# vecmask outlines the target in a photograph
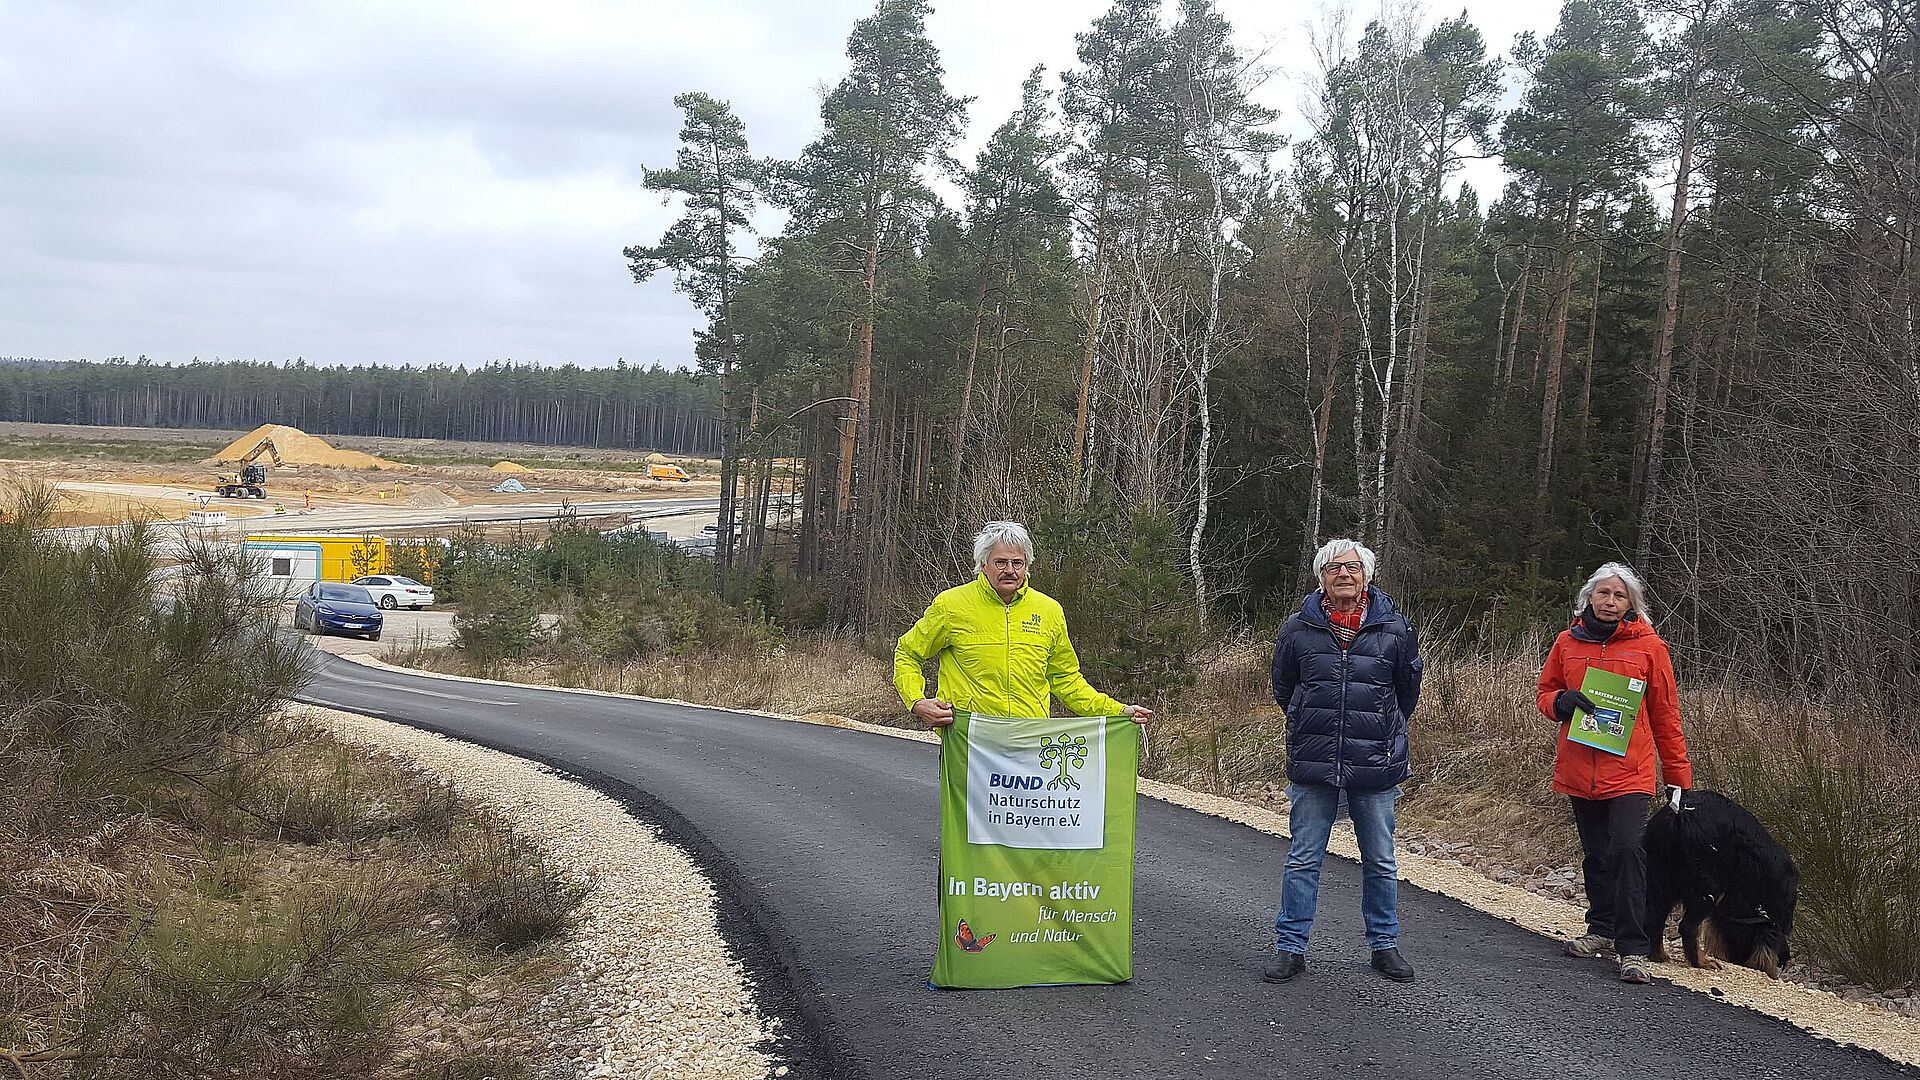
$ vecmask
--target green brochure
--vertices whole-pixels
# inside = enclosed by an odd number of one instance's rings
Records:
[[[1644,680],[1588,666],[1579,689],[1597,706],[1593,713],[1577,710],[1566,735],[1570,740],[1617,755],[1625,756],[1646,687]]]
[[[999,988],[1046,984],[1103,984],[1123,982],[1131,977],[1131,932],[1138,727],[1129,717],[1015,719],[956,712],[954,723],[943,730],[941,761],[942,806],[939,946],[930,982],[936,987]]]

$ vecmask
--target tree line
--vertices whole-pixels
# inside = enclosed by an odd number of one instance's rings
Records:
[[[721,430],[716,389],[689,371],[618,364],[610,369],[504,363],[479,366],[322,366],[241,361],[158,364],[144,358],[94,363],[0,360],[0,421],[181,428],[249,429],[264,423],[283,423],[315,433],[645,449],[705,457],[719,452]]]
[[[1608,557],[1632,560],[1651,576],[1663,629],[1690,657],[1804,687],[1821,698],[1883,708],[1920,690],[1920,564],[1910,557],[1920,510],[1920,353],[1916,353],[1914,217],[1920,202],[1920,98],[1910,6],[1887,0],[1567,0],[1553,33],[1491,47],[1466,16],[1429,23],[1399,8],[1361,28],[1328,18],[1315,30],[1307,136],[1283,152],[1257,91],[1272,58],[1246,55],[1211,0],[1119,0],[1081,34],[1071,69],[1028,76],[1020,104],[966,165],[950,158],[970,104],[949,94],[923,0],[883,0],[848,35],[848,73],[823,97],[819,132],[796,161],[757,159],[728,104],[696,90],[675,99],[687,117],[678,161],[645,179],[685,214],[661,239],[627,248],[636,280],[667,271],[710,317],[697,352],[722,385],[725,504],[716,578],[735,590],[778,554],[765,541],[775,459],[809,461],[790,559],[846,626],[889,623],[965,566],[964,541],[984,518],[1026,518],[1054,545],[1106,549],[1150,580],[1181,582],[1144,606],[1197,627],[1270,615],[1299,596],[1307,553],[1330,535],[1356,535],[1382,551],[1391,585],[1415,606],[1484,630],[1563,615],[1569,582]],[[1497,193],[1459,182],[1466,160],[1496,154],[1506,175]],[[787,212],[778,235],[750,235],[761,206]]]

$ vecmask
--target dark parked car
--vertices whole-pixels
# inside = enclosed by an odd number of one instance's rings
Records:
[[[314,583],[299,598],[294,609],[293,624],[296,629],[309,630],[316,634],[334,632],[363,635],[371,640],[380,640],[384,617],[366,587],[353,584],[323,581]]]

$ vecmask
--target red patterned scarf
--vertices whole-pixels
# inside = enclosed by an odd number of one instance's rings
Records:
[[[1358,607],[1350,612],[1340,612],[1335,609],[1330,598],[1323,594],[1322,607],[1329,619],[1332,633],[1336,641],[1343,650],[1350,647],[1364,621],[1367,608],[1367,596],[1363,593]]]

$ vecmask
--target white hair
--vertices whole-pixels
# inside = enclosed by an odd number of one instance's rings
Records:
[[[1034,547],[1028,531],[1022,524],[1012,521],[991,521],[986,523],[972,543],[976,572],[983,572],[993,549],[999,546],[1008,546],[1018,548],[1025,556],[1030,571],[1034,564]]]
[[[1609,578],[1617,578],[1624,584],[1630,599],[1632,612],[1636,612],[1643,620],[1650,617],[1644,584],[1635,572],[1625,564],[1617,562],[1608,562],[1599,567],[1580,590],[1573,604],[1573,613],[1576,617],[1585,611],[1598,584]]]
[[[1322,574],[1326,566],[1340,555],[1348,551],[1355,553],[1362,564],[1363,576],[1370,583],[1374,578],[1377,561],[1374,552],[1356,540],[1342,538],[1329,541],[1318,549],[1313,560],[1313,572],[1316,578]]]

